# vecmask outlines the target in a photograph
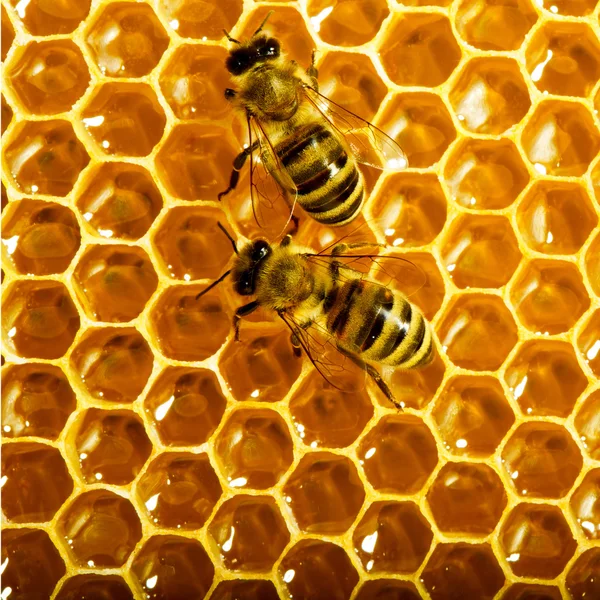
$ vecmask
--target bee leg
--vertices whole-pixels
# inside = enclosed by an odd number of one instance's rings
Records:
[[[290,343],[291,341],[294,356],[298,358],[302,355],[301,345],[297,336],[295,333],[292,333],[290,337]]]
[[[312,55],[311,65],[309,67],[306,71],[307,76],[311,79],[311,86],[318,92],[318,71],[315,66],[315,62],[316,50],[313,50]]]
[[[239,331],[240,327],[239,322],[242,318],[250,314],[260,306],[259,301],[254,301],[242,306],[237,309],[233,319],[233,324],[235,332],[235,341],[239,341]]]
[[[243,167],[248,157],[258,146],[259,143],[257,139],[251,146],[246,148],[234,159],[232,171],[228,188],[218,194],[218,200],[220,201],[222,197],[231,191],[236,188],[239,178],[239,173]]]
[[[342,243],[338,244],[332,248],[331,254],[336,255],[343,254],[349,250],[353,250],[365,248],[372,248],[376,247],[385,248],[387,245],[374,242],[371,243],[367,242],[358,242],[356,243]]]

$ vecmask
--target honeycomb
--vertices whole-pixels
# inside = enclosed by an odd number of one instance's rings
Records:
[[[278,598],[338,600],[600,599],[600,7],[592,0],[315,0],[269,2],[250,0],[2,0],[2,543],[2,600],[151,599],[274,600]],[[341,394],[292,352],[288,331],[260,310],[243,324],[241,343],[233,341],[232,314],[239,301],[225,283],[195,302],[195,295],[224,271],[232,255],[230,243],[215,226],[220,220],[237,240],[278,233],[282,224],[272,221],[262,232],[252,218],[246,173],[236,191],[219,204],[216,194],[227,186],[233,158],[246,141],[244,125],[222,98],[229,79],[223,63],[228,48],[222,29],[241,39],[252,33],[270,9],[274,11],[265,29],[279,37],[291,57],[306,66],[315,47],[323,93],[386,130],[405,150],[411,168],[401,173],[364,172],[370,193],[363,218],[365,238],[387,243],[390,253],[409,259],[425,277],[422,288],[403,278],[398,284],[433,322],[437,352],[427,368],[394,374],[390,385],[406,409],[399,413],[371,387]],[[342,233],[301,219],[299,238],[318,250]]]

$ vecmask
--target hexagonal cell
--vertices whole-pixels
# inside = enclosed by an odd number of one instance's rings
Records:
[[[148,156],[163,135],[166,119],[163,111],[152,88],[145,83],[105,83],[97,90],[82,113],[82,120],[90,136],[101,151],[108,155],[127,156]]]
[[[84,480],[88,483],[102,482],[115,485],[124,485],[130,483],[139,473],[152,451],[152,445],[145,431],[144,424],[136,414],[130,411],[107,411],[91,408],[80,421],[74,443],[79,460],[79,464]]]
[[[363,486],[353,463],[347,457],[325,452],[316,452],[304,456],[284,486],[283,495],[291,510],[298,525],[302,531],[317,533],[339,534],[344,532],[352,525],[363,503],[365,496]]]
[[[470,544],[462,542],[440,544],[436,547],[420,577],[433,600],[491,600],[504,584],[505,577],[489,544]]]
[[[502,465],[516,492],[523,496],[549,498],[561,498],[569,492],[583,465],[583,461],[578,448],[568,431],[562,426],[554,423],[537,421],[524,423],[518,427],[507,442],[502,453]]]
[[[73,274],[75,289],[83,306],[90,317],[94,320],[108,322],[126,322],[138,317],[157,287],[158,279],[152,264],[145,251],[134,246],[124,245],[97,245],[88,247],[81,257]]]
[[[466,129],[475,133],[501,134],[520,121],[528,111],[531,104],[527,87],[523,79],[516,60],[500,57],[493,58],[477,58],[470,60],[450,92],[449,99],[459,120]]]
[[[499,536],[501,548],[512,571],[517,576],[553,579],[559,575],[574,553],[577,545],[559,507],[546,505],[522,503],[513,508],[502,526]]]
[[[421,489],[437,464],[438,456],[435,440],[426,424],[417,416],[406,414],[383,417],[362,440],[357,451],[358,458],[371,484],[378,491],[388,493],[413,494]]]
[[[137,554],[131,566],[131,571],[144,596],[152,598],[204,598],[212,584],[214,573],[214,568],[207,553],[201,544],[197,540],[171,535],[160,535],[151,537]]]
[[[210,515],[222,492],[219,480],[212,467],[206,454],[178,453],[169,452],[159,455],[149,466],[137,484],[137,494],[152,522],[161,527],[193,530],[202,527]]]
[[[150,6],[143,4],[128,2],[117,2],[104,7],[88,30],[86,40],[94,60],[103,75],[110,77],[139,77],[149,74],[158,63],[162,55],[169,45],[169,38]]]
[[[1,135],[2,133],[3,135],[12,120],[13,116],[13,110],[6,100],[3,94],[0,95],[1,101],[0,126]]]
[[[4,212],[2,224],[2,239],[5,261],[13,266],[18,273],[29,275],[45,275],[64,272],[68,268],[80,245],[81,235],[77,219],[71,210],[64,206],[55,203],[24,199],[11,203],[10,209]]]
[[[15,38],[15,30],[3,4],[1,7],[1,16],[0,20],[1,24],[1,36],[0,34],[1,46],[0,57],[2,62],[4,62]]]
[[[123,579],[117,575],[107,575],[83,574],[81,575],[76,575],[66,580],[55,597],[56,600],[80,600],[83,598],[89,598],[89,600],[101,600],[110,598],[112,600],[134,600],[133,594]]]
[[[600,46],[592,29],[585,23],[566,23],[548,22],[543,28],[539,29],[529,42],[525,55],[527,68],[535,85],[540,91],[561,95],[586,97],[600,78]]]
[[[395,14],[387,30],[385,38],[379,52],[382,63],[390,79],[398,85],[435,87],[445,82],[460,61],[461,51],[453,35],[448,17],[433,13],[411,13]]]
[[[89,157],[84,147],[75,135],[71,123],[61,120],[41,121],[20,123],[18,131],[11,141],[4,144],[4,156],[8,167],[18,189],[27,194],[45,194],[57,196],[66,196],[72,189],[81,172],[89,162]]]
[[[522,132],[521,143],[527,157],[539,173],[560,176],[579,176],[585,173],[590,163],[597,155],[600,150],[600,136],[592,118],[585,106],[579,103],[556,100],[548,100],[539,102]]]
[[[144,388],[152,371],[154,358],[147,342],[135,328],[105,328],[88,330],[71,354],[71,365],[92,397],[112,402],[131,403],[138,397]]]
[[[500,209],[508,207],[517,197],[529,182],[529,175],[513,142],[507,139],[487,140],[466,139],[454,150],[445,167],[445,180],[452,199],[461,206],[476,210]]]
[[[216,587],[211,596],[211,600],[280,600],[273,582],[272,581],[256,579],[244,580],[237,578],[235,580],[223,581]]]
[[[467,294],[456,297],[449,307],[444,317],[439,323],[437,332],[444,351],[456,366],[477,371],[487,370],[494,371],[498,369],[518,340],[517,329],[512,315],[500,297],[486,294]],[[494,340],[492,345],[489,340]]]
[[[141,166],[126,163],[108,162],[96,166],[90,177],[86,180],[87,185],[77,198],[77,207],[82,214],[84,219],[98,235],[107,238],[117,238],[136,240],[144,235],[160,211],[163,205],[162,197],[149,172]]]
[[[12,63],[7,73],[12,88],[29,111],[35,114],[52,114],[69,111],[87,89],[90,79],[87,65],[78,46],[72,40],[55,40],[30,43],[18,59]]]
[[[509,280],[519,264],[522,257],[516,238],[509,220],[505,216],[483,215],[464,215],[452,222],[442,249],[441,256],[450,277],[459,288],[496,288],[504,286]]]
[[[589,471],[584,478],[571,497],[570,501],[570,505],[573,515],[579,526],[580,530],[588,539],[595,540],[600,539],[600,467]]]
[[[277,412],[266,409],[253,409],[249,410],[238,410],[231,415],[216,440],[215,449],[221,472],[225,475],[230,485],[236,488],[242,487],[264,489],[274,486],[287,471],[293,461],[293,445],[286,423]]]
[[[591,548],[580,555],[570,568],[566,580],[566,588],[573,600],[585,600],[600,595],[600,548]]]
[[[356,552],[365,570],[370,573],[386,572],[397,573],[412,573],[419,568],[429,550],[433,536],[429,524],[420,511],[417,505],[412,502],[402,502],[384,501],[371,504],[354,531],[352,541]]]
[[[525,583],[513,583],[502,596],[502,600],[562,600],[562,596],[559,588],[554,586],[550,586]]]
[[[356,600],[420,600],[421,596],[412,582],[393,579],[378,579],[376,580],[366,581],[360,588],[355,597]]]
[[[51,280],[41,281],[16,281],[8,290],[3,301],[2,320],[3,343],[10,351],[24,358],[56,359],[64,355],[71,345],[80,327],[80,317],[63,283]]]
[[[343,548],[333,543],[310,539],[304,539],[290,549],[279,566],[279,575],[290,598],[311,598],[311,600],[349,600],[353,590],[359,580],[359,576]]]
[[[11,590],[11,594],[16,598],[28,598],[35,599],[50,598],[57,583],[66,573],[65,564],[58,551],[45,531],[26,528],[2,529],[2,564],[6,565],[2,575],[2,584],[3,590]]]
[[[17,0],[10,0],[10,3],[14,6],[20,18],[29,31],[35,35],[43,36],[55,34],[64,34],[73,32],[87,16],[90,10],[91,0],[61,0],[60,4],[48,3],[44,0],[32,0],[25,4]]]
[[[588,455],[595,460],[600,460],[600,390],[592,393],[586,398],[577,415],[574,422],[582,444]]]
[[[39,443],[18,442],[2,445],[2,472],[3,476],[2,499],[2,513],[11,523],[41,522],[50,521],[73,490],[73,482],[68,472],[63,458],[58,449]]]
[[[519,319],[523,325],[533,332],[552,335],[568,331],[588,308],[591,302],[583,283],[581,274],[575,264],[563,261],[539,259],[530,261],[516,279],[512,282],[511,299]]]
[[[600,296],[600,234],[598,234],[588,249],[585,261],[588,276],[591,287],[596,295]]]
[[[502,481],[494,470],[486,464],[449,462],[443,466],[428,492],[427,497],[433,515],[440,530],[445,532],[478,535],[487,535],[493,531],[501,517],[507,501]]]
[[[542,6],[547,10],[555,14],[575,16],[584,16],[590,14],[594,9],[596,5],[596,0],[542,0],[539,6]]]
[[[483,4],[475,0],[462,0],[459,4],[455,19],[458,32],[467,43],[482,50],[489,50],[506,51],[519,49],[527,33],[537,20],[537,14],[534,8],[528,0],[494,0]]]
[[[592,372],[598,377],[600,377],[600,310],[596,310],[591,316],[581,331],[577,340],[577,347],[583,359],[588,365]]]

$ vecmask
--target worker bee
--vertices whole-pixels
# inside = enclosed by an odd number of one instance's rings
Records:
[[[246,114],[249,133],[249,145],[235,158],[228,188],[219,194],[219,200],[237,186],[240,172],[249,156],[251,157],[250,188],[255,218],[260,225],[259,212],[277,202],[272,190],[287,202],[293,214],[297,202],[308,215],[320,223],[335,226],[346,225],[358,215],[365,200],[365,184],[358,163],[382,169],[400,170],[407,166],[406,156],[394,140],[371,124],[318,93],[317,71],[314,65],[314,52],[311,66],[305,71],[282,54],[278,40],[260,33],[271,12],[249,40],[242,42],[234,39],[225,31],[227,38],[236,45],[228,55],[226,66],[238,89],[225,89],[225,97]],[[270,176],[277,182],[277,187],[269,184]]]
[[[290,330],[294,353],[299,356],[303,349],[320,374],[335,387],[339,387],[336,378],[344,368],[343,363],[331,361],[332,350],[367,373],[390,401],[400,408],[387,384],[374,366],[409,369],[427,364],[431,360],[433,347],[432,331],[420,310],[401,293],[372,279],[373,268],[385,273],[393,261],[405,261],[400,257],[364,253],[367,248],[381,245],[367,242],[352,243],[349,235],[318,253],[295,244],[289,234],[278,244],[269,244],[264,238],[251,241],[238,251],[235,241],[219,222],[221,229],[231,241],[236,256],[232,268],[197,295],[198,299],[231,274],[236,293],[243,297],[254,296],[253,300],[237,309],[234,318],[235,339],[239,340],[240,320],[260,307],[275,312]],[[360,270],[356,267],[363,258],[372,268]]]

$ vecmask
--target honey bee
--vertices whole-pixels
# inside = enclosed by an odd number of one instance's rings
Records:
[[[238,251],[235,241],[219,222],[221,229],[231,241],[236,256],[232,268],[198,294],[197,299],[231,275],[236,293],[243,297],[254,296],[253,300],[237,309],[234,318],[235,339],[239,340],[240,320],[260,307],[276,312],[290,330],[294,353],[299,357],[303,349],[316,368],[327,381],[337,388],[336,376],[345,368],[329,360],[331,348],[367,373],[390,401],[400,408],[387,384],[374,366],[409,369],[427,364],[431,360],[433,349],[432,331],[420,310],[401,293],[369,278],[369,274],[353,268],[361,258],[385,272],[386,261],[405,260],[400,257],[359,253],[370,247],[381,246],[375,243],[340,241],[318,253],[294,243],[289,234],[278,244],[271,245],[264,238],[251,241]]]
[[[260,33],[271,12],[252,37],[244,43],[234,39],[225,31],[226,36],[236,47],[231,50],[225,64],[238,89],[225,89],[225,97],[246,115],[249,133],[249,145],[235,158],[228,188],[219,194],[219,200],[237,186],[240,172],[249,156],[251,156],[250,187],[254,214],[257,221],[261,206],[273,206],[273,188],[290,206],[292,216],[297,201],[305,212],[320,223],[337,226],[346,225],[358,215],[365,200],[365,182],[356,164],[360,163],[382,169],[400,170],[407,166],[406,156],[394,140],[372,125],[319,93],[313,54],[311,66],[305,71],[295,62],[284,57],[277,39]],[[277,186],[269,186],[269,175],[277,182]]]

